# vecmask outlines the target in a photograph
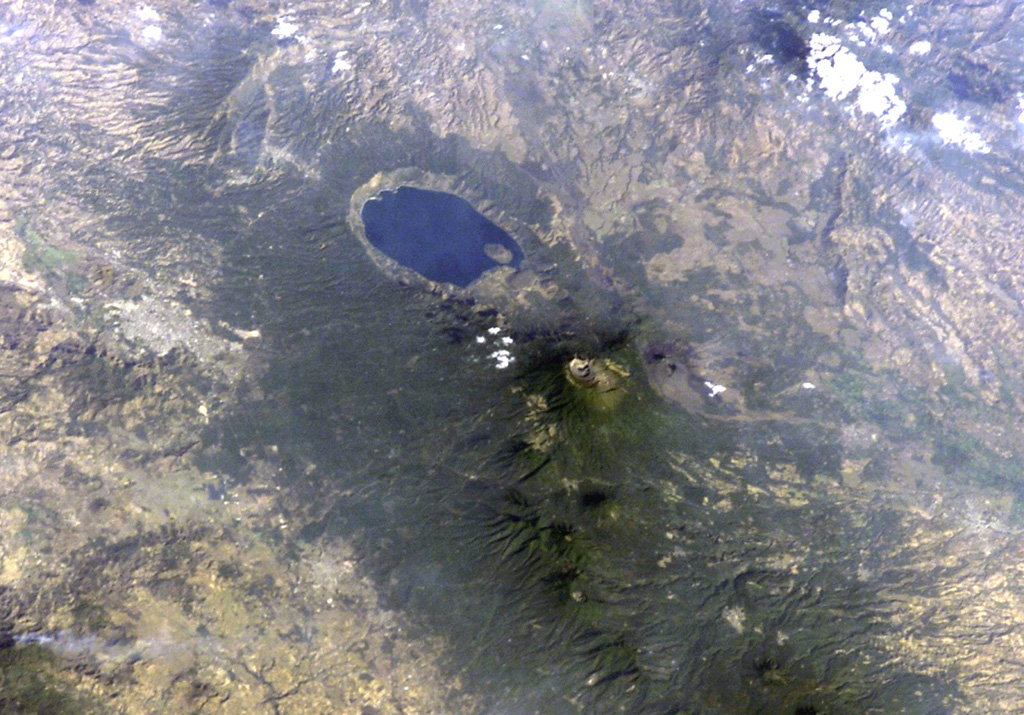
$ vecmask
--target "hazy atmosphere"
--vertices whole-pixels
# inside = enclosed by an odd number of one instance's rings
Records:
[[[410,0],[262,2],[258,0],[11,0],[0,6],[0,714],[269,715],[848,715],[1024,713],[1024,82],[1024,12],[1016,2],[851,2],[723,0]]]

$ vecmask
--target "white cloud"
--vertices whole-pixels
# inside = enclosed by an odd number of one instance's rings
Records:
[[[899,82],[899,78],[894,75],[888,73],[884,75],[874,71],[868,71],[863,75],[857,101],[858,105],[862,111],[878,117],[884,126],[888,127],[893,125],[907,110],[906,104],[896,93],[895,85]]]
[[[335,56],[332,66],[332,73],[347,72],[353,68],[353,65],[345,56],[344,52],[338,52]]]
[[[298,32],[299,28],[289,17],[283,17],[278,19],[278,22],[271,32],[271,34],[282,39],[292,37]]]
[[[894,88],[900,79],[894,75],[868,70],[850,49],[843,46],[839,38],[822,33],[816,33],[811,37],[808,65],[819,79],[819,86],[832,100],[844,100],[855,94],[857,105],[862,112],[876,116],[885,128],[893,126],[906,111],[906,105]]]
[[[506,369],[515,359],[508,350],[502,349],[491,353],[488,357],[495,360],[495,367],[498,369]]]
[[[870,25],[879,35],[883,35],[889,32],[890,28],[890,22],[892,19],[892,13],[883,9],[878,15],[870,21]]]
[[[909,54],[918,56],[928,54],[931,50],[932,46],[930,42],[926,40],[919,40],[911,44],[908,49]]]
[[[940,138],[944,144],[950,144],[958,146],[968,152],[975,153],[988,153],[991,149],[987,142],[976,132],[970,129],[969,121],[970,117],[961,119],[951,112],[944,112],[933,115],[932,124],[938,132]]]
[[[728,388],[722,385],[714,383],[710,381],[705,381],[704,385],[709,389],[708,397],[715,397],[720,394],[728,390]]]
[[[139,19],[146,22],[154,22],[159,21],[160,17],[157,11],[151,7],[146,5],[141,5],[136,9],[136,14]]]

